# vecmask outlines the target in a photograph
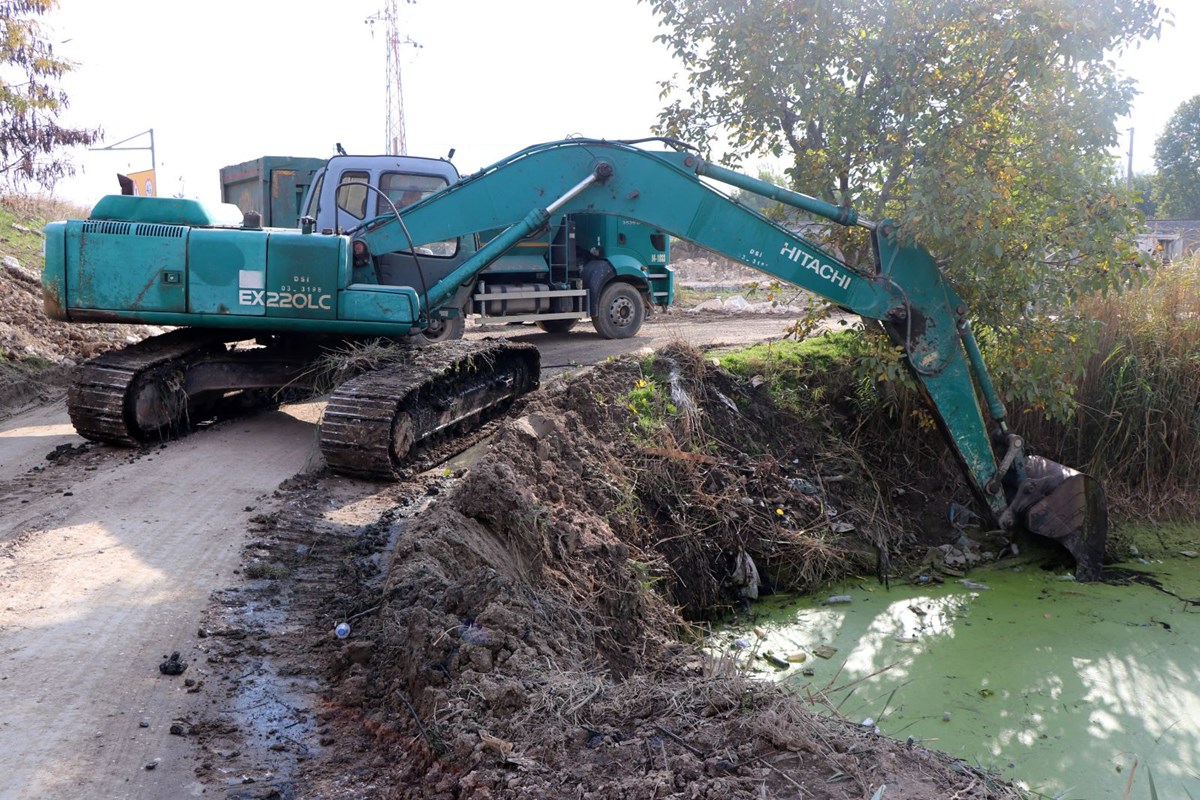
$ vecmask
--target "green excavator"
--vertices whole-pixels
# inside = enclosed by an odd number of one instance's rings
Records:
[[[318,233],[310,220],[296,230],[262,228],[233,209],[168,198],[108,197],[98,202],[89,219],[49,224],[44,286],[47,313],[56,320],[161,324],[179,329],[85,363],[69,395],[69,410],[78,431],[87,438],[131,445],[180,430],[246,395],[304,385],[315,358],[345,340],[366,337],[408,338],[461,313],[464,293],[496,258],[570,216],[584,214],[635,221],[695,243],[814,293],[865,319],[877,321],[903,353],[940,423],[986,518],[1002,530],[1025,530],[1057,542],[1075,558],[1078,580],[1098,579],[1107,535],[1107,512],[1103,489],[1087,475],[1026,452],[1022,439],[1007,427],[1005,408],[994,388],[971,330],[967,310],[925,249],[902,238],[894,222],[866,220],[855,212],[714,165],[675,141],[653,151],[640,142],[573,139],[529,147],[419,200],[362,222],[347,232]],[[418,443],[496,413],[539,383],[536,350],[504,341],[460,342],[411,349],[398,363],[351,378],[333,391],[321,425],[321,448],[332,470],[362,477],[389,478]],[[717,183],[756,194],[842,225],[867,228],[873,245],[873,269],[856,270],[819,246],[714,188]],[[582,257],[603,261],[604,253],[587,251]]]

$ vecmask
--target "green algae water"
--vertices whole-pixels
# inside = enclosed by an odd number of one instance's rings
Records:
[[[722,634],[722,640],[759,674],[773,676],[828,710],[902,740],[910,736],[927,746],[996,771],[1039,796],[1061,798],[1123,798],[1132,778],[1131,798],[1200,798],[1200,608],[1149,585],[1080,584],[1029,565],[1015,570],[975,571],[967,584],[949,579],[944,585],[883,587],[868,583],[843,585],[828,594],[849,596],[849,602],[826,604],[827,597],[805,598],[784,605],[768,601],[758,604],[757,633],[744,627]],[[1135,566],[1181,598],[1200,598],[1200,561],[1180,559]],[[781,668],[790,656],[804,661]]]

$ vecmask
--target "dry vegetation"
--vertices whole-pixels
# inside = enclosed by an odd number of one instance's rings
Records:
[[[1100,343],[1075,391],[1079,412],[1069,424],[1052,423],[1033,413],[1020,420],[1027,439],[1060,456],[1061,462],[1082,465],[1105,484],[1111,503],[1119,516],[1149,520],[1193,520],[1200,516],[1200,498],[1195,489],[1200,483],[1200,400],[1200,255],[1158,270],[1144,284],[1121,295],[1090,299],[1079,312],[1097,323]]]

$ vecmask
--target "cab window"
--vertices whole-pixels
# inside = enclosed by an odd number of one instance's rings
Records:
[[[339,209],[360,220],[364,219],[366,215],[369,175],[366,171],[347,171],[342,174],[337,193],[337,204]]]
[[[380,176],[380,189],[397,208],[403,208],[424,199],[448,185],[445,179],[435,176],[390,172]],[[381,197],[377,214],[386,214],[391,210]]]

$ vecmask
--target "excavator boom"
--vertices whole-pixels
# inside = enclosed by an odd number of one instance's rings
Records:
[[[970,485],[993,522],[1006,529],[1023,528],[1061,543],[1075,558],[1079,580],[1097,580],[1108,530],[1103,490],[1090,478],[1053,462],[1025,456],[1021,439],[1007,430],[1004,406],[995,392],[973,336],[965,305],[943,278],[928,250],[902,241],[894,222],[862,220],[855,212],[711,164],[688,150],[649,151],[632,143],[575,139],[529,147],[398,213],[368,221],[354,233],[360,258],[397,251],[416,251],[419,246],[498,227],[506,230],[425,294],[426,313],[438,308],[456,290],[519,240],[543,227],[554,213],[598,213],[636,220],[720,253],[774,277],[795,284],[865,318],[878,321],[907,356],[907,364],[924,387]],[[778,201],[841,224],[869,228],[876,258],[872,272],[858,271],[803,236],[767,218],[710,185],[713,180]],[[979,395],[996,429],[989,435]]]

